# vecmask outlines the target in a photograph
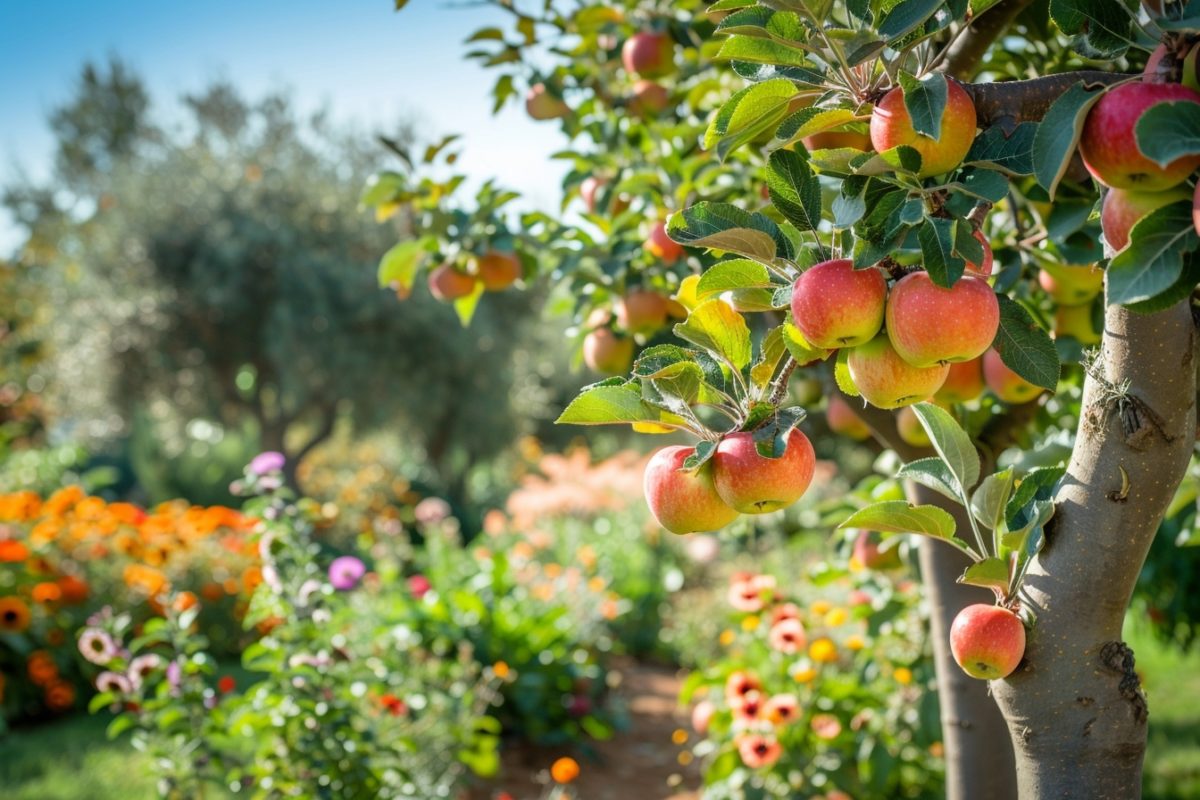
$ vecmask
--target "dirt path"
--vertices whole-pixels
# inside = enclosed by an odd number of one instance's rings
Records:
[[[581,775],[573,785],[580,800],[698,800],[699,772],[695,765],[681,766],[678,759],[682,749],[672,742],[672,733],[679,728],[690,729],[686,713],[677,707],[679,682],[673,669],[637,664],[631,664],[621,669],[623,680],[618,691],[628,708],[631,725],[629,729],[618,733],[610,741],[597,743],[597,760],[580,759]],[[549,779],[546,773],[554,759],[567,753],[553,749],[524,746],[505,752],[502,774],[471,796],[471,800],[492,800],[501,792],[508,792],[516,800],[535,800],[541,796]]]

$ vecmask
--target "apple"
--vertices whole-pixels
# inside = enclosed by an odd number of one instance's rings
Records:
[[[853,149],[863,151],[868,151],[872,149],[872,143],[869,135],[855,130],[833,130],[820,132],[804,138],[802,142],[805,148],[810,151],[825,149]]]
[[[475,272],[487,291],[495,292],[504,290],[513,284],[521,275],[521,265],[515,254],[496,251],[489,251],[476,260]]]
[[[582,348],[584,362],[591,369],[596,372],[612,375],[624,374],[631,366],[634,348],[634,340],[624,337],[620,337],[609,328],[604,327],[589,332],[584,338]]]
[[[475,278],[458,270],[452,265],[447,263],[439,266],[428,273],[428,286],[431,293],[438,300],[444,302],[450,302],[469,295],[474,291],[476,282]]]
[[[831,431],[857,441],[863,441],[871,437],[871,431],[868,425],[855,413],[850,405],[838,394],[831,394],[828,399],[826,410],[826,422]]]
[[[812,346],[824,349],[855,346],[867,342],[877,334],[882,324],[888,285],[882,272],[874,266],[856,271],[850,259],[837,259],[820,263],[803,272],[796,280],[793,288],[791,306],[795,325]]]
[[[800,430],[793,429],[788,436],[786,450],[779,458],[768,458],[759,454],[752,434],[746,431],[724,436],[713,455],[713,482],[718,494],[725,503],[740,512],[751,514],[768,513],[789,506],[804,494],[812,480],[815,464],[815,454],[809,439]]]
[[[1025,629],[1019,617],[1010,610],[994,605],[974,604],[963,608],[956,616],[950,629],[950,647],[956,662],[971,677],[992,680],[1005,678],[1015,670],[1023,658],[1026,642]]]
[[[887,409],[897,408],[924,400],[936,392],[945,380],[951,365],[937,363],[927,367],[916,367],[900,357],[892,345],[888,335],[883,332],[874,339],[851,350],[847,362],[850,375],[862,397],[876,407]]]
[[[1177,66],[1178,70],[1172,74],[1160,74],[1160,64],[1169,52],[1165,44],[1160,44],[1150,55],[1143,71],[1143,80],[1148,83],[1163,82],[1177,82],[1193,89],[1200,87],[1200,66],[1193,55],[1196,51],[1195,47],[1181,58],[1177,54],[1180,62]]]
[[[570,114],[570,109],[562,99],[551,94],[545,84],[539,83],[531,87],[526,96],[525,104],[528,115],[534,120],[543,121],[562,118]]]
[[[882,551],[880,547],[881,537],[879,533],[866,530],[859,530],[854,542],[852,556],[865,568],[875,570],[884,570],[897,568],[902,565],[898,548],[894,546]]]
[[[643,78],[658,78],[670,74],[674,69],[674,46],[670,37],[664,33],[639,32],[626,40],[622,48],[622,62],[627,72]]]
[[[684,460],[695,453],[695,448],[675,445],[659,449],[647,463],[643,480],[644,493],[651,512],[662,527],[673,533],[680,534],[720,529],[737,518],[738,512],[725,503],[714,488],[715,465],[704,464],[699,470],[687,471],[683,469]]]
[[[580,183],[579,190],[580,197],[589,213],[596,213],[596,206],[598,195],[600,191],[606,183],[604,179],[593,176],[589,176]]]
[[[904,101],[903,90],[899,87],[893,88],[875,106],[870,122],[870,138],[875,151],[882,152],[903,144],[913,148],[921,155],[922,162],[918,177],[927,177],[947,172],[958,166],[969,150],[976,133],[976,111],[968,93],[954,80],[948,80],[947,100],[941,121],[940,137],[936,139],[916,132]]]
[[[988,350],[983,357],[983,375],[988,388],[1002,401],[1013,404],[1024,403],[1032,400],[1042,393],[1043,389],[1027,381],[1004,364],[998,352],[994,350]]]
[[[615,312],[618,325],[629,333],[648,335],[658,330],[665,324],[668,313],[668,298],[649,290],[637,289],[628,292],[616,302]]]
[[[1104,271],[1091,266],[1064,265],[1051,262],[1043,262],[1038,278],[1039,284],[1057,303],[1067,305],[1077,305],[1088,302],[1100,294],[1103,289]]]
[[[897,433],[902,441],[914,447],[930,447],[932,443],[912,408],[908,406],[901,408],[896,415],[896,421]]]
[[[1095,179],[1111,188],[1163,191],[1182,183],[1200,164],[1200,155],[1180,157],[1163,168],[1142,155],[1137,146],[1135,134],[1135,124],[1145,111],[1159,103],[1180,101],[1200,104],[1200,92],[1178,84],[1148,83],[1123,83],[1102,96],[1087,114],[1079,144],[1079,150],[1085,165]]]
[[[639,80],[634,84],[632,94],[628,102],[628,110],[635,115],[644,118],[657,117],[670,105],[669,91],[664,86],[649,80]]]
[[[1055,337],[1070,336],[1076,339],[1080,344],[1091,345],[1099,343],[1101,339],[1101,332],[1094,327],[1092,316],[1092,303],[1071,306],[1059,305],[1055,310],[1054,329]]]
[[[1113,250],[1122,250],[1127,246],[1129,239],[1129,232],[1138,221],[1153,211],[1174,202],[1185,201],[1192,197],[1192,193],[1185,187],[1177,187],[1166,191],[1156,192],[1132,190],[1112,189],[1107,192],[1102,205],[1101,221],[1105,239]]]
[[[678,260],[683,254],[683,246],[671,239],[667,233],[665,222],[660,220],[653,223],[650,228],[649,236],[644,244],[644,248],[653,255],[668,263],[672,263]]]
[[[982,263],[976,264],[967,260],[965,270],[967,274],[985,278],[989,277],[992,273],[994,262],[994,255],[991,247],[986,237],[981,230],[976,230],[972,236],[981,244],[983,251]]]
[[[968,361],[951,364],[945,381],[940,389],[933,396],[934,401],[943,404],[965,403],[977,398],[984,392],[984,384],[982,372],[982,362],[979,357]]]
[[[993,290],[984,279],[965,275],[948,289],[936,285],[926,272],[915,272],[904,277],[894,285],[888,298],[886,310],[887,333],[897,353],[915,367],[925,367],[936,363],[967,361],[980,356],[992,344],[999,326],[999,305]]]

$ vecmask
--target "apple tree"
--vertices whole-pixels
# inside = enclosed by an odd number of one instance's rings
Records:
[[[543,223],[544,273],[579,320],[585,361],[615,376],[588,387],[562,412],[563,424],[626,424],[648,433],[683,432],[695,442],[660,449],[646,469],[647,500],[660,524],[677,533],[716,529],[739,517],[784,509],[804,493],[812,476],[813,449],[802,429],[808,409],[788,399],[794,376],[825,379],[830,428],[869,434],[898,455],[908,500],[863,505],[844,524],[891,536],[921,534],[920,562],[931,608],[950,798],[1137,797],[1149,709],[1120,629],[1140,572],[1163,521],[1177,529],[1195,500],[1196,380],[1193,296],[1200,279],[1196,176],[1200,155],[1200,2],[1175,0],[1138,4],[1124,0],[727,0],[654,4],[631,1],[615,5],[494,3],[513,17],[512,32],[490,27],[473,36],[471,56],[499,69],[496,105],[523,95],[532,118],[558,121],[571,139],[567,198],[578,192],[587,210],[576,223]]]

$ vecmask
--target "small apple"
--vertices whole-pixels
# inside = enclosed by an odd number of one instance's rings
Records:
[[[469,295],[474,291],[476,282],[475,278],[458,270],[452,264],[442,264],[428,273],[428,286],[431,293],[438,300],[444,302],[450,302]]]
[[[627,72],[643,78],[659,78],[668,75],[675,69],[674,58],[674,45],[670,37],[664,33],[640,32],[627,39],[622,48],[622,62]]]
[[[948,80],[947,98],[941,121],[940,137],[936,139],[916,132],[905,104],[901,87],[892,88],[875,106],[870,123],[870,137],[875,151],[882,152],[903,144],[913,148],[921,155],[922,162],[918,177],[927,177],[947,172],[957,167],[966,155],[975,137],[977,119],[975,108],[967,92],[954,80]]]
[[[1163,191],[1181,183],[1200,165],[1200,155],[1181,157],[1162,167],[1142,155],[1136,143],[1135,125],[1145,111],[1163,102],[1188,102],[1200,104],[1200,93],[1179,84],[1149,83],[1123,83],[1102,96],[1087,114],[1079,144],[1079,150],[1085,165],[1095,179],[1111,188]]]
[[[1138,221],[1153,211],[1174,202],[1185,201],[1192,197],[1191,191],[1183,186],[1160,192],[1114,189],[1108,191],[1102,204],[1101,221],[1105,239],[1113,250],[1122,250],[1127,246],[1129,239],[1129,232]]]
[[[683,246],[671,239],[666,230],[665,222],[660,220],[652,223],[648,237],[643,247],[653,255],[668,263],[672,263],[678,260],[684,253]]]
[[[936,392],[944,382],[950,368],[949,364],[936,363],[927,367],[917,367],[902,359],[893,347],[887,334],[882,333],[874,339],[851,350],[847,362],[850,375],[862,397],[876,407],[887,409],[897,408],[924,400]]]
[[[786,450],[779,458],[768,458],[759,454],[752,434],[746,431],[724,436],[713,455],[713,482],[718,494],[725,503],[740,512],[751,514],[769,513],[789,506],[802,496],[811,482],[815,466],[815,454],[809,439],[800,430],[793,429],[788,436]]]
[[[669,92],[666,87],[649,80],[640,80],[635,83],[627,106],[630,112],[639,117],[646,118],[656,117],[662,113],[670,104]]]
[[[907,361],[915,366],[922,367],[938,363],[966,361],[979,357],[992,343],[999,327],[999,304],[992,289],[983,278],[963,276],[949,289],[936,285],[926,272],[915,272],[904,277],[893,287],[887,301],[886,316],[887,333],[896,351]]]
[[[810,151],[826,149],[851,149],[863,151],[868,151],[872,149],[872,143],[869,135],[855,130],[834,130],[820,132],[804,138],[802,142],[805,148]]]
[[[1100,294],[1103,289],[1104,271],[1091,266],[1064,265],[1051,262],[1043,262],[1038,278],[1039,285],[1059,304],[1070,305],[1077,305],[1088,302]]]
[[[831,431],[857,441],[864,441],[871,437],[871,431],[868,425],[855,413],[850,405],[837,394],[832,394],[828,397],[826,412],[826,422]]]
[[[647,335],[654,333],[665,324],[668,313],[668,298],[653,291],[642,289],[636,289],[628,292],[616,302],[615,309],[617,324],[628,333]]]
[[[512,285],[521,276],[521,264],[517,257],[511,253],[496,251],[489,251],[475,261],[475,272],[479,280],[483,283],[485,290],[493,292],[501,291]]]
[[[880,545],[882,536],[878,533],[866,530],[860,530],[855,538],[852,555],[864,568],[875,570],[885,570],[899,568],[902,564],[898,547],[894,546],[882,551]]]
[[[983,251],[983,255],[981,263],[977,264],[967,261],[965,270],[967,274],[985,278],[989,277],[992,273],[994,262],[994,255],[991,247],[986,237],[981,230],[976,230],[972,236],[981,244]]]
[[[914,447],[931,447],[931,442],[915,413],[910,406],[905,406],[898,411],[896,417],[897,433],[902,441]]]
[[[1026,640],[1025,628],[1018,616],[1006,608],[983,604],[973,604],[962,609],[954,619],[950,632],[951,651],[957,663],[969,676],[987,680],[1004,679],[1016,669],[1024,655]]]
[[[625,374],[631,366],[635,344],[632,339],[618,336],[610,328],[602,327],[588,333],[584,338],[582,348],[584,362],[593,371],[610,375]]]
[[[977,398],[984,392],[984,384],[982,372],[982,362],[981,357],[963,362],[958,362],[951,364],[945,381],[942,386],[933,396],[934,401],[943,404],[965,403]]]
[[[715,465],[706,464],[696,471],[683,471],[684,460],[695,453],[695,448],[677,445],[663,448],[656,452],[646,465],[643,481],[644,493],[651,512],[662,527],[673,533],[682,534],[720,529],[737,518],[738,512],[728,506],[717,493],[714,487]]]
[[[562,99],[551,94],[548,88],[541,82],[531,87],[526,96],[525,104],[528,115],[536,121],[543,121],[562,118],[570,114],[570,109]]]
[[[997,351],[989,349],[983,358],[983,372],[985,381],[989,389],[1002,401],[1013,404],[1025,403],[1032,400],[1042,393],[1043,389],[1027,381],[1005,365]]]
[[[1101,339],[1101,332],[1096,329],[1093,323],[1092,306],[1091,302],[1073,306],[1060,305],[1055,309],[1054,330],[1055,337],[1068,336],[1075,338],[1081,345],[1093,345],[1099,343]]]
[[[817,348],[830,349],[855,346],[867,342],[877,334],[882,324],[887,293],[887,284],[882,272],[874,266],[856,271],[850,259],[837,259],[820,263],[803,272],[795,281],[791,301],[794,323],[809,343]]]

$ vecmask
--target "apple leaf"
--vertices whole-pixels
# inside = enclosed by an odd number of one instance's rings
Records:
[[[784,336],[784,325],[779,325],[772,328],[765,334],[759,347],[760,353],[759,357],[751,368],[750,373],[751,383],[763,391],[769,386],[779,364],[788,352]]]
[[[834,368],[834,374],[836,385],[841,392],[851,397],[859,397],[860,393],[854,381],[848,366],[848,359],[850,348],[842,348],[837,351],[837,356]]]
[[[934,283],[945,288],[951,288],[965,272],[966,261],[954,253],[955,220],[950,218],[926,217],[917,231],[917,237],[921,247],[925,269]]]
[[[1022,176],[1033,174],[1033,144],[1039,124],[1032,122],[1023,122],[1006,135],[1002,126],[996,125],[987,128],[976,137],[964,161],[968,165],[976,165],[989,166],[1011,175]]]
[[[381,258],[377,274],[379,287],[387,288],[395,284],[407,290],[412,288],[416,274],[425,255],[425,239],[404,240],[389,248]]]
[[[1128,304],[1125,307],[1137,313],[1148,314],[1164,310],[1189,297],[1200,282],[1200,253],[1193,251],[1185,254],[1183,268],[1178,279],[1171,286],[1147,300]]]
[[[789,106],[797,93],[797,86],[786,78],[773,78],[752,85],[735,93],[721,108],[713,118],[704,136],[704,149],[716,149],[719,158],[723,160],[736,148],[756,138],[767,130],[777,127],[787,115]]]
[[[724,41],[714,59],[720,61],[734,60],[753,63],[786,66],[809,67],[813,66],[804,49],[786,44],[780,41],[744,35],[735,35]]]
[[[1036,500],[1029,504],[1025,517],[1025,522],[1020,528],[1004,533],[1001,537],[1001,555],[1016,553],[1020,561],[1025,561],[1034,556],[1041,548],[1044,541],[1044,526],[1054,515],[1054,505],[1052,500]]]
[[[775,150],[812,135],[826,131],[841,128],[858,118],[850,109],[831,109],[814,106],[810,106],[794,113],[785,119],[778,127],[768,149]]]
[[[889,13],[883,17],[876,31],[887,40],[894,40],[904,36],[921,25],[943,5],[943,0],[908,0],[904,2],[895,3]]]
[[[1056,492],[1058,483],[1066,473],[1065,467],[1057,466],[1055,467],[1045,467],[1032,470],[1017,482],[1016,490],[1006,506],[1005,517],[1006,526],[1011,530],[1026,526],[1031,515],[1030,508],[1035,501],[1051,500]]]
[[[684,470],[692,471],[697,469],[710,459],[717,447],[717,443],[709,440],[702,440],[696,444],[694,453],[686,458],[682,465]]]
[[[750,362],[752,354],[750,332],[744,317],[722,300],[715,298],[701,303],[690,312],[686,320],[673,326],[677,336],[709,351],[736,370],[740,371]]]
[[[1004,295],[997,295],[1000,308],[1000,324],[993,344],[1004,364],[1024,379],[1051,392],[1056,391],[1060,370],[1060,363],[1057,351],[1047,332],[1038,324],[1021,304]]]
[[[1189,101],[1162,102],[1150,107],[1139,117],[1135,126],[1135,133],[1138,150],[1146,157],[1163,167],[1182,157],[1200,155],[1200,104]]]
[[[955,477],[963,494],[976,484],[980,474],[980,461],[978,453],[970,438],[949,412],[931,403],[923,402],[913,405],[912,409],[925,431],[939,456]]]
[[[928,457],[909,462],[904,464],[897,473],[897,478],[912,480],[936,491],[956,502],[961,502],[961,493],[958,487],[958,480],[941,458],[937,457]]]
[[[821,221],[822,200],[820,183],[809,167],[805,159],[795,152],[787,150],[777,150],[768,157],[767,184],[770,198],[773,204],[784,217],[801,231],[816,231]]]
[[[664,344],[649,347],[642,351],[633,365],[632,375],[641,378],[656,378],[675,365],[684,362],[694,362],[696,352],[676,345]]]
[[[659,422],[660,412],[643,401],[640,384],[635,381],[626,382],[618,377],[586,388],[567,406],[557,420],[556,424],[596,425],[609,424],[625,424],[639,422]]]
[[[912,121],[912,127],[919,134],[935,140],[940,139],[942,120],[946,106],[948,91],[947,79],[943,73],[934,71],[919,80],[907,72],[901,71],[898,77],[898,82],[902,90],[904,104]]]
[[[729,259],[717,263],[705,270],[696,286],[696,298],[702,301],[725,292],[741,289],[764,288],[773,288],[771,276],[765,266],[758,262],[747,259]]]
[[[1007,562],[998,558],[986,558],[967,567],[963,574],[956,580],[959,583],[997,590],[1005,597],[1009,594],[1011,581],[1010,568]]]
[[[484,284],[480,281],[476,281],[471,293],[462,297],[455,299],[453,303],[453,307],[462,325],[467,326],[471,321],[485,290]]]
[[[954,518],[944,509],[931,505],[914,505],[902,500],[876,502],[855,512],[841,524],[839,528],[859,528],[887,533],[915,533],[946,541],[964,550],[966,545],[953,537],[956,528]]]
[[[960,219],[955,221],[954,234],[954,253],[972,264],[981,264],[984,257],[983,244],[974,236],[975,230],[971,224],[965,220]]]
[[[791,431],[805,419],[807,412],[800,406],[781,409],[777,412],[764,424],[753,430],[752,435],[755,442],[757,453],[766,458],[781,458],[785,453]]]
[[[1182,273],[1184,254],[1195,249],[1200,243],[1192,219],[1192,203],[1181,201],[1157,209],[1138,221],[1130,231],[1128,246],[1113,258],[1107,270],[1107,302],[1123,305],[1143,302],[1171,289]]]
[[[1133,40],[1131,24],[1135,16],[1122,6],[1122,0],[1051,0],[1049,6],[1050,17],[1064,34],[1072,37],[1071,47],[1082,56],[1095,59],[1114,59],[1124,54]]]
[[[799,365],[804,366],[827,358],[831,351],[815,347],[807,342],[797,327],[789,321],[783,327],[783,341],[789,352]]]
[[[670,238],[681,244],[729,252],[747,257],[770,265],[778,255],[790,259],[795,253],[794,247],[775,222],[761,213],[751,213],[730,204],[704,201],[671,215],[667,227]]]
[[[1057,187],[1065,173],[1075,152],[1087,114],[1093,104],[1099,100],[1106,88],[1101,86],[1088,86],[1081,80],[1061,95],[1047,111],[1037,129],[1033,142],[1032,156],[1034,172],[1038,182],[1053,199]]]
[[[1009,467],[1002,471],[986,476],[971,497],[971,511],[980,524],[994,531],[1001,527],[1004,520],[1005,508],[1014,488],[1015,476],[1013,468]]]

